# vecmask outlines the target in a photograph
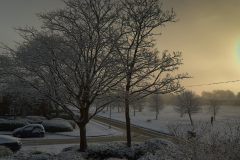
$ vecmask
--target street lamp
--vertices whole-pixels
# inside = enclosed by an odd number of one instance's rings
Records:
[[[109,125],[109,129],[111,129],[111,104],[110,106],[110,120]]]

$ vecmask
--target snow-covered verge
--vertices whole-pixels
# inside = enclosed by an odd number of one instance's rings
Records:
[[[5,157],[1,159],[8,160],[26,160],[24,159],[38,160],[42,159],[49,160],[66,160],[83,159],[81,160],[90,159],[110,159],[112,160],[117,158],[120,159],[125,159],[136,160],[134,159],[145,160],[149,159],[153,160],[170,159],[177,159],[175,152],[168,152],[176,146],[168,141],[162,139],[156,138],[158,139],[153,139],[142,142],[133,142],[131,148],[127,147],[126,142],[119,142],[101,143],[97,143],[89,144],[87,152],[82,153],[78,151],[80,145],[75,145],[63,149],[62,152],[57,155],[50,153],[42,151],[32,150],[23,150],[16,153],[11,156]]]

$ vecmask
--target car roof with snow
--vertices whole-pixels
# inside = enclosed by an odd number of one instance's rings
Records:
[[[0,135],[0,144],[6,143],[17,142],[21,139],[19,138],[17,138],[6,135]]]
[[[23,129],[27,127],[34,126],[38,126],[42,128],[44,128],[42,124],[29,124],[27,125],[26,125],[22,127],[16,129],[12,132],[16,132]]]

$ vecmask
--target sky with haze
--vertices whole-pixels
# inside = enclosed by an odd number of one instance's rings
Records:
[[[195,78],[186,79],[181,81],[181,85],[188,86],[222,82],[240,80],[240,8],[240,0],[162,0],[162,11],[170,10],[171,6],[177,15],[176,18],[177,22],[166,23],[164,27],[160,27],[155,30],[155,32],[160,32],[161,36],[156,36],[156,47],[161,53],[165,50],[172,52],[182,51],[183,65],[180,66],[177,73],[186,73]],[[23,27],[28,26],[40,29],[41,21],[36,17],[35,13],[52,11],[58,8],[64,8],[64,3],[60,0],[0,0],[0,41],[12,47],[14,46],[14,41],[22,41],[21,37],[14,31],[12,27]],[[233,91],[236,95],[240,90],[240,81],[235,82],[211,85],[207,85],[191,87],[186,87],[186,89],[191,90],[200,95],[202,91],[210,91],[220,89]]]

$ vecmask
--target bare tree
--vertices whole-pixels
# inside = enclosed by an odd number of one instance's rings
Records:
[[[153,94],[152,96],[151,94],[151,98],[149,104],[150,102],[149,108],[150,106],[150,109],[156,112],[156,119],[158,119],[158,115],[160,111],[164,108],[164,102],[161,96],[162,95],[157,94]]]
[[[82,1],[74,0],[65,1],[66,8],[53,11],[48,13],[38,14],[38,16],[43,22],[42,31],[38,31],[33,28],[20,28],[16,29],[25,41],[18,44],[17,49],[12,49],[5,45],[3,45],[10,58],[14,61],[12,68],[3,67],[16,76],[24,80],[30,84],[42,94],[49,98],[64,109],[73,119],[77,124],[80,130],[80,151],[84,151],[87,147],[86,132],[85,126],[93,116],[100,112],[110,102],[106,100],[110,93],[121,80],[121,70],[118,69],[119,65],[115,58],[116,43],[121,35],[118,28],[118,23],[119,1],[101,0],[84,0]],[[101,106],[98,106],[93,114],[89,116],[89,109],[96,99],[102,99]],[[32,84],[31,78],[24,78],[26,74],[30,75],[40,81],[39,85]],[[80,119],[72,109],[77,108],[80,113]]]
[[[178,52],[171,54],[166,51],[165,50],[160,58],[159,56],[159,52],[154,49],[154,41],[153,36],[158,34],[154,34],[153,30],[158,27],[163,26],[165,22],[174,22],[175,13],[171,11],[162,12],[159,0],[122,0],[123,12],[121,17],[123,26],[122,30],[125,34],[119,42],[122,42],[118,49],[119,57],[124,73],[125,80],[122,83],[125,89],[124,95],[125,103],[125,107],[127,146],[131,147],[131,134],[130,125],[129,106],[131,102],[131,99],[138,99],[141,94],[140,98],[145,97],[155,92],[162,94],[180,91],[181,89],[180,85],[178,82],[179,79],[187,78],[188,76],[184,74],[180,74],[174,77],[170,76],[169,72],[176,70],[181,63],[181,53]]]
[[[135,115],[136,111],[137,110],[140,112],[142,112],[143,108],[144,110],[145,104],[145,98],[142,98],[138,97],[140,98],[135,97],[134,98],[131,102],[131,105],[134,111],[134,117],[136,114]]]
[[[142,112],[145,107],[145,98],[140,98],[142,99],[138,99],[136,102],[137,104],[137,108],[139,112]]]
[[[174,22],[175,13],[172,11],[162,12],[159,0],[124,0],[120,1],[102,0],[70,0],[65,2],[66,8],[43,14],[38,14],[38,16],[43,22],[43,31],[38,31],[33,28],[18,28],[17,30],[25,41],[18,44],[16,51],[4,45],[17,67],[12,67],[14,75],[24,79],[39,91],[64,109],[74,120],[80,128],[80,151],[84,151],[87,147],[85,126],[93,116],[102,111],[103,107],[110,103],[105,99],[109,99],[109,93],[117,92],[118,85],[124,86],[124,91],[120,94],[124,96],[127,136],[127,146],[131,146],[130,120],[129,113],[130,95],[134,101],[156,92],[162,94],[181,91],[182,88],[179,83],[180,79],[188,78],[187,74],[180,74],[174,77],[170,76],[169,72],[175,71],[182,64],[181,52],[175,52],[171,54],[165,51],[159,57],[159,52],[154,49],[153,30],[158,27],[162,26],[166,22]],[[96,111],[89,118],[89,107],[93,104],[95,99],[103,99],[106,103],[96,108]],[[41,85],[35,85],[31,83],[31,79],[25,79],[25,74],[29,74],[33,77],[39,79]],[[79,109],[80,115],[80,119],[76,116],[71,107]],[[55,88],[54,92],[48,88]]]
[[[210,103],[210,107],[209,105],[208,112],[212,114],[213,114],[214,120],[217,120],[215,118],[220,109],[220,105],[218,100],[214,99],[210,99],[209,101]]]
[[[199,106],[198,98],[197,98],[195,93],[191,91],[186,91],[184,92],[180,95],[178,97],[178,103],[174,108],[174,110],[178,113],[182,115],[187,114],[188,114],[189,118],[190,118],[191,124],[192,125],[194,124],[191,116],[199,112],[201,108],[200,104]]]

